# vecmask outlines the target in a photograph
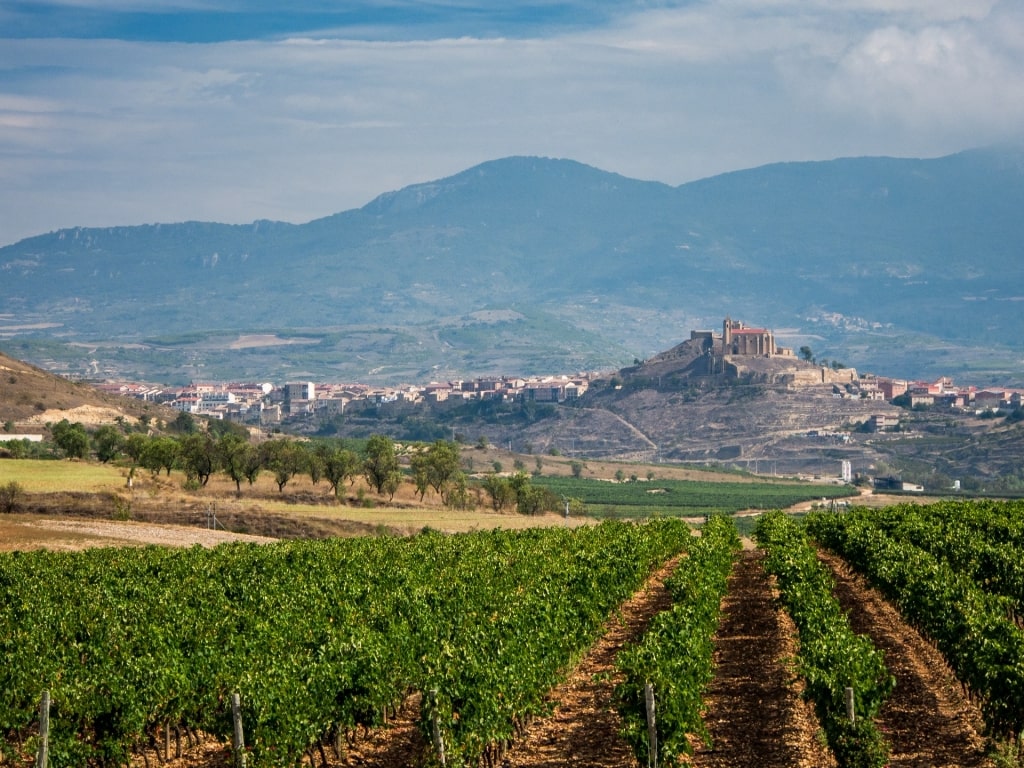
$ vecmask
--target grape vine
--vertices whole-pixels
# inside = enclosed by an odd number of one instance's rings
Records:
[[[226,741],[231,734],[229,694],[240,691],[250,766],[294,766],[309,749],[335,742],[360,726],[376,726],[413,691],[438,691],[435,707],[424,704],[424,733],[436,715],[450,766],[474,764],[510,737],[527,718],[544,711],[544,694],[597,635],[603,620],[660,564],[689,543],[689,529],[677,520],[642,525],[609,523],[572,530],[494,531],[455,536],[428,533],[416,537],[294,542],[272,545],[230,544],[212,550],[96,549],[75,553],[27,552],[0,556],[0,751],[11,760],[32,752],[39,692],[52,692],[50,759],[52,766],[123,765],[168,725],[210,733]]]

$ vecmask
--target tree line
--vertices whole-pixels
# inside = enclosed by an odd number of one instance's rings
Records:
[[[460,448],[457,442],[440,439],[430,443],[399,443],[387,435],[375,434],[366,439],[319,438],[304,440],[280,436],[254,442],[246,430],[226,422],[198,423],[186,413],[168,425],[168,433],[151,433],[131,426],[124,420],[89,430],[82,423],[63,420],[49,427],[52,442],[44,449],[37,449],[33,457],[47,456],[86,460],[94,458],[101,463],[128,462],[130,479],[143,470],[155,476],[180,471],[185,475],[185,489],[199,491],[219,472],[234,482],[236,494],[241,495],[244,483],[251,487],[262,473],[270,474],[280,493],[295,477],[308,476],[314,486],[326,481],[331,493],[338,499],[361,478],[374,493],[392,500],[403,482],[414,484],[421,501],[430,493],[436,494],[447,507],[466,508],[487,502],[495,511],[534,514],[561,510],[564,500],[549,489],[531,484],[530,476],[520,470],[508,477],[497,471],[474,481],[466,474]],[[14,457],[29,457],[15,446]]]

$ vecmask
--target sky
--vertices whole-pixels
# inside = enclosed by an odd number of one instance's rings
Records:
[[[975,147],[1024,142],[1024,4],[1019,0],[411,0],[73,0],[0,2],[0,246],[60,228],[203,220],[239,224],[265,218],[299,223],[364,205],[382,193],[455,174],[482,162],[516,154],[568,158],[622,175],[674,184],[769,163],[857,156],[935,157]]]

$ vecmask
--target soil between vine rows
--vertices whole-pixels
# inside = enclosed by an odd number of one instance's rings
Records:
[[[763,552],[745,549],[733,572],[716,641],[715,678],[708,691],[705,721],[713,739],[710,745],[699,744],[690,762],[697,768],[831,768],[836,763],[823,744],[814,710],[804,699],[791,663],[796,653],[795,630],[784,611],[779,608],[771,581],[762,568]],[[837,573],[837,596],[850,615],[855,631],[868,633],[884,651],[891,671],[897,678],[897,691],[879,722],[894,744],[890,768],[992,768],[984,753],[980,713],[965,697],[938,653],[899,617],[898,613],[835,557],[821,556]],[[640,768],[638,763],[618,734],[619,719],[610,702],[617,677],[613,668],[615,655],[627,643],[640,638],[655,614],[671,606],[662,580],[671,572],[672,564],[661,570],[611,619],[607,631],[562,684],[551,693],[552,715],[534,721],[499,763],[504,768]],[[327,749],[328,767],[363,766],[374,768],[412,768],[422,764],[425,748],[415,721],[419,704],[411,698],[388,727],[368,732],[340,761]],[[187,757],[162,764],[167,768],[218,768],[231,764],[225,748],[209,744]]]
[[[884,653],[887,666],[897,681],[895,692],[880,713],[877,722],[892,744],[890,768],[907,768],[921,766],[932,768],[990,768],[994,765],[986,756],[982,717],[979,709],[963,695],[962,689],[940,653],[915,630],[907,626],[894,607],[835,555],[820,553],[819,558],[830,566],[836,578],[836,597],[847,612],[854,631],[867,634]]]
[[[795,628],[776,600],[777,594],[762,566],[764,555],[763,551],[747,549],[743,552],[732,573],[715,642],[715,676],[705,696],[707,708],[705,723],[711,735],[710,746],[697,744],[692,763],[699,768],[730,768],[742,766],[758,766],[762,768],[834,768],[835,761],[818,736],[819,726],[812,706],[802,698],[802,687],[792,667],[792,659],[796,656]]]

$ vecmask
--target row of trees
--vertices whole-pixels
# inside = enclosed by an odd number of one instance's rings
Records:
[[[134,472],[141,468],[155,475],[180,471],[186,475],[186,487],[195,490],[205,487],[214,474],[223,473],[235,483],[236,493],[241,494],[243,481],[253,486],[261,472],[271,473],[280,493],[294,477],[308,475],[315,486],[324,480],[337,498],[361,477],[374,492],[392,499],[403,481],[412,482],[422,501],[430,491],[439,496],[445,505],[464,509],[485,495],[494,510],[535,514],[562,509],[563,499],[549,490],[531,485],[529,476],[521,470],[510,476],[488,475],[481,483],[471,486],[463,470],[459,444],[442,439],[429,444],[398,445],[391,437],[377,434],[364,441],[329,439],[301,441],[281,437],[254,444],[246,433],[221,426],[205,431],[187,431],[177,435],[150,435],[130,430],[127,434],[116,426],[107,424],[89,433],[83,425],[64,420],[50,427],[54,443],[67,458],[87,458],[92,454],[103,464],[127,456]]]
[[[139,435],[129,435],[123,448],[135,464],[154,473],[179,469],[186,474],[186,483],[193,487],[204,487],[215,472],[224,472],[234,483],[239,494],[243,480],[251,486],[262,471],[271,473],[280,493],[295,476],[308,475],[315,486],[325,480],[334,496],[340,496],[346,484],[350,486],[361,476],[377,494],[393,497],[405,477],[398,448],[391,438],[375,434],[362,444],[334,440],[300,441],[280,437],[256,444],[231,432],[216,437],[207,433],[194,433],[177,438],[168,436],[151,438]],[[461,476],[458,447],[446,441],[438,441],[429,446],[415,445],[408,449],[411,474],[422,498],[430,488],[448,501],[451,489],[459,484]]]

